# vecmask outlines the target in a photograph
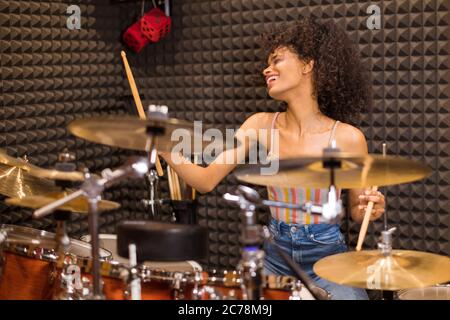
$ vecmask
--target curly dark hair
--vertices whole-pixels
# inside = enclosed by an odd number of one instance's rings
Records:
[[[309,18],[303,18],[290,25],[284,24],[261,36],[260,43],[265,52],[264,58],[267,59],[277,48],[286,47],[294,51],[300,58],[306,62],[314,60],[313,74],[314,88],[313,95],[317,97],[320,110],[325,115],[337,120],[356,123],[361,113],[371,108],[372,100],[369,81],[369,74],[364,70],[357,47],[353,45],[346,32],[331,21],[323,22]]]

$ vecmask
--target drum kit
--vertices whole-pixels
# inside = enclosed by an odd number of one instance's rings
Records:
[[[270,299],[329,299],[329,293],[318,287],[288,256],[281,254],[297,277],[265,275],[263,269],[264,251],[260,249],[263,241],[272,241],[267,228],[258,225],[255,212],[258,207],[279,207],[296,209],[328,217],[331,221],[341,218],[340,202],[319,205],[314,203],[292,204],[261,199],[254,189],[241,185],[232,193],[224,194],[224,199],[240,208],[242,256],[236,270],[221,272],[207,272],[195,261],[206,257],[208,249],[208,236],[206,228],[196,225],[150,221],[121,221],[117,227],[117,235],[99,234],[98,216],[100,212],[120,208],[118,203],[100,199],[104,190],[123,179],[144,177],[157,163],[157,150],[170,152],[175,143],[171,140],[172,132],[180,128],[193,133],[193,126],[185,121],[168,118],[166,111],[152,109],[147,119],[119,117],[79,119],[69,125],[69,131],[78,137],[101,144],[147,152],[148,157],[133,157],[114,171],[105,168],[100,175],[74,170],[69,157],[63,155],[55,169],[43,169],[29,163],[26,159],[12,157],[0,150],[0,194],[6,196],[6,204],[34,209],[33,218],[38,219],[53,213],[58,225],[55,233],[14,225],[0,225],[0,299],[241,299],[247,300]],[[450,257],[430,253],[408,250],[396,250],[392,248],[392,235],[395,228],[387,230],[387,225],[381,236],[378,250],[353,251],[329,256],[314,264],[314,272],[321,277],[335,283],[374,290],[398,292],[398,298],[450,299],[450,287],[445,285],[450,279]],[[333,148],[324,151],[323,156],[280,160],[278,173],[269,176],[261,174],[262,165],[243,165],[234,172],[240,182],[265,186],[330,188],[330,200],[336,188],[363,188],[373,186],[385,186],[416,181],[429,175],[432,170],[417,162],[394,156],[362,155],[347,154]],[[90,232],[79,240],[68,237],[65,224],[72,212],[88,214]]]

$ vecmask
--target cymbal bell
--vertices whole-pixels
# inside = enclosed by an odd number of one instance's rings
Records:
[[[79,181],[84,181],[84,173],[76,171],[70,172],[65,172],[51,169],[47,169],[41,168],[30,163],[26,160],[21,158],[15,158],[8,155],[4,150],[0,149],[0,163],[12,167],[16,167],[21,169],[33,176],[40,178],[56,180]]]
[[[144,151],[150,151],[150,139],[147,133],[148,127],[159,128],[159,134],[154,137],[154,146],[159,151],[171,152],[175,146],[182,142],[194,153],[196,146],[194,142],[195,137],[199,137],[200,146],[202,150],[207,145],[218,143],[225,148],[227,147],[223,141],[216,141],[215,137],[204,132],[207,126],[203,125],[201,132],[190,122],[173,118],[153,120],[144,120],[133,117],[112,117],[95,117],[84,119],[78,119],[71,122],[68,127],[69,131],[76,136],[90,141],[106,145],[128,149]]]
[[[0,163],[0,194],[13,198],[21,198],[45,193],[61,191],[61,188],[57,187],[53,181],[48,179],[38,178],[29,174],[27,171],[19,167],[5,165]]]
[[[392,185],[416,181],[424,178],[432,172],[430,168],[418,162],[400,157],[376,155],[373,154],[363,155],[344,153],[339,152],[330,156],[304,157],[279,160],[278,165],[278,170],[270,174],[264,174],[262,170],[266,170],[272,165],[276,167],[276,163],[273,162],[267,165],[255,164],[257,165],[245,165],[235,170],[235,175],[240,181],[263,186],[293,187],[328,188],[330,184],[330,169],[324,168],[323,161],[336,160],[341,161],[341,167],[335,169],[335,185],[339,188],[362,188],[370,186],[383,186]]]
[[[369,251],[347,252],[326,257],[315,263],[313,267],[314,272],[320,277],[338,284],[375,290],[387,290],[394,291],[404,289],[419,288],[444,283],[450,281],[450,258],[445,256],[424,252],[405,250],[392,250],[391,255],[385,256],[378,250],[367,250]]]
[[[28,196],[20,198],[9,198],[4,201],[8,204],[11,205],[24,207],[32,209],[37,209],[45,206],[49,204],[70,194],[70,192],[54,192],[49,194],[36,195]],[[64,210],[77,213],[89,213],[89,207],[87,199],[84,197],[79,197],[59,207],[60,210]],[[116,202],[104,200],[100,200],[98,203],[98,209],[101,211],[113,210],[119,208],[120,204]]]

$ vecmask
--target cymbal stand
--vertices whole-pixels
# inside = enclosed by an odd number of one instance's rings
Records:
[[[145,178],[148,190],[149,199],[143,199],[142,202],[146,207],[150,206],[153,221],[154,220],[158,217],[160,211],[158,209],[159,204],[160,206],[160,201],[157,200],[159,192],[159,178],[156,170],[152,169],[145,175]]]
[[[393,234],[396,230],[396,226],[387,230],[383,230],[381,233],[380,242],[377,243],[378,248],[385,257],[390,256],[392,253],[392,242],[393,242],[392,238]],[[392,300],[393,298],[393,292],[391,291],[380,290],[381,296],[383,300]],[[374,283],[375,287],[380,287],[380,283]],[[377,277],[374,278],[375,281],[379,280],[381,280]]]
[[[81,196],[87,197],[89,206],[89,225],[91,237],[92,258],[93,270],[93,293],[87,299],[99,300],[104,298],[101,288],[100,261],[99,253],[98,220],[99,211],[98,210],[98,203],[104,190],[114,184],[127,177],[142,177],[148,170],[150,165],[148,159],[144,158],[138,158],[134,157],[129,159],[126,163],[114,171],[107,169],[103,170],[101,179],[85,171],[85,180],[80,189],[63,198],[59,199],[33,212],[35,218],[40,218],[49,214],[62,205]],[[149,133],[149,144],[153,149],[153,135]]]
[[[66,222],[70,220],[71,212],[63,210],[55,210],[54,217],[56,224],[55,240],[56,246],[55,250],[57,254],[57,266],[61,269],[60,278],[60,287],[54,294],[53,299],[60,300],[73,300],[80,299],[77,290],[82,290],[81,276],[79,272],[74,274],[73,271],[77,272],[76,266],[71,266],[74,261],[70,261],[68,266],[66,263],[66,255],[70,246],[71,240],[67,233]],[[66,149],[58,155],[58,161],[55,166],[56,170],[67,172],[71,172],[76,170],[76,166],[73,162],[76,157]],[[73,186],[71,181],[56,180],[55,185],[60,187],[64,190]]]
[[[263,299],[262,295],[264,259],[265,255],[264,251],[258,249],[257,245],[261,244],[264,240],[271,241],[270,237],[270,233],[266,227],[262,228],[256,224],[256,220],[255,209],[261,202],[259,195],[256,191],[251,188],[239,185],[235,194],[226,193],[223,197],[227,201],[238,204],[242,212],[241,216],[244,224],[243,235],[243,239],[244,247],[241,262],[239,263],[241,274],[241,281],[244,299],[256,300],[257,299]],[[272,241],[279,253],[313,297],[319,300],[328,300],[330,297],[326,291],[316,286],[304,271],[286,254]],[[272,202],[281,208],[284,203],[279,202]]]
[[[241,212],[241,219],[243,224],[243,228],[241,236],[241,240],[243,244],[241,260],[238,265],[241,277],[241,286],[244,300],[259,300],[264,299],[263,293],[264,281],[264,259],[265,255],[264,251],[259,249],[259,246],[262,242],[261,227],[257,224],[255,210],[257,206],[247,199],[244,193],[246,189],[251,189],[243,186],[239,186],[235,196],[227,193],[223,196],[225,200],[239,204]],[[254,194],[249,193],[250,197]]]
[[[335,181],[335,169],[341,168],[341,161],[333,158],[333,154],[340,152],[340,149],[336,148],[336,143],[334,139],[330,147],[324,148],[323,153],[325,159],[323,162],[323,167],[330,170],[330,183],[328,195],[328,199],[327,203],[323,204],[322,216],[329,222],[333,222],[337,220],[340,216],[342,212],[342,201],[337,199],[337,193]]]

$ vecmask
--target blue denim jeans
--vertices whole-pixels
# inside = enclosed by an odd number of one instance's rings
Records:
[[[287,224],[283,222],[272,219],[269,225],[269,229],[273,237],[275,243],[291,257],[312,279],[318,286],[326,290],[330,293],[333,300],[368,300],[368,295],[364,289],[350,287],[337,284],[321,278],[313,272],[313,265],[319,260],[327,256],[340,253],[348,250],[338,224],[325,224],[309,225]],[[264,249],[266,254],[265,263],[265,270],[266,274],[286,275],[295,276],[294,272],[288,266],[277,252],[275,247],[267,242]]]

